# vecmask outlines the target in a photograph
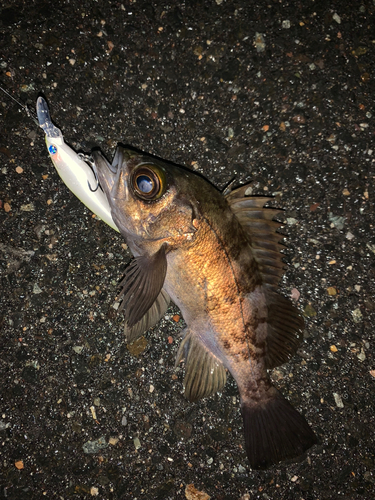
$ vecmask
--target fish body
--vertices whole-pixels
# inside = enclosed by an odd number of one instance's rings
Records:
[[[275,291],[283,270],[280,240],[282,236],[274,231],[281,225],[271,219],[280,211],[262,207],[269,198],[245,197],[246,185],[225,196],[199,175],[180,167],[119,147],[112,165],[98,152],[92,153],[97,175],[110,205],[112,217],[135,257],[131,265],[127,268],[123,282],[123,305],[125,309],[125,333],[130,342],[154,324],[164,313],[171,299],[180,309],[187,325],[175,362],[185,359],[185,396],[192,402],[222,389],[225,384],[227,370],[233,375],[239,388],[247,454],[252,468],[264,468],[281,460],[298,456],[316,442],[315,435],[304,418],[290,405],[270,382],[268,370],[289,360],[299,345],[303,321],[294,305]]]

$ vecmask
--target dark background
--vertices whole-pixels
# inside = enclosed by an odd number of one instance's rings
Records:
[[[47,98],[53,119],[72,148],[88,152],[96,145],[111,159],[118,141],[197,170],[222,189],[234,177],[237,185],[253,180],[253,194],[275,194],[274,206],[283,207],[289,244],[285,259],[289,266],[280,291],[288,296],[295,287],[300,294],[298,305],[306,316],[305,341],[292,361],[272,373],[276,384],[309,421],[320,440],[300,461],[280,464],[264,472],[250,471],[245,454],[238,394],[232,378],[222,393],[191,405],[182,395],[183,369],[175,371],[174,360],[183,323],[172,318],[179,311],[172,307],[158,326],[148,333],[144,342],[129,351],[123,339],[121,319],[112,307],[119,281],[130,258],[119,235],[97,219],[66,189],[49,160],[42,132],[6,94],[0,95],[0,262],[1,266],[0,355],[0,499],[60,499],[89,498],[112,499],[183,499],[189,482],[215,499],[370,499],[375,488],[374,383],[375,258],[374,211],[375,146],[374,141],[375,2],[198,1],[138,1],[110,2],[104,0],[75,2],[9,2],[0,9],[0,82],[14,97],[34,108],[39,92]]]

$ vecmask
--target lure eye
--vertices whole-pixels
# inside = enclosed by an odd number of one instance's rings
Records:
[[[132,180],[132,186],[135,193],[141,199],[148,201],[152,201],[160,198],[165,191],[165,176],[163,171],[155,165],[141,165],[133,171]]]
[[[56,146],[51,144],[50,146],[49,144],[48,150],[51,155],[52,155],[56,154],[57,150],[57,147]]]

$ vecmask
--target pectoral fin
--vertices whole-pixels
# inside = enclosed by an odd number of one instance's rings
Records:
[[[220,361],[204,346],[194,333],[186,328],[183,333],[184,337],[179,348],[176,358],[176,366],[182,358],[185,358],[186,369],[184,381],[185,391],[185,396],[188,400],[193,402],[219,391],[223,388],[226,382],[226,372],[224,367]]]
[[[146,314],[157,299],[163,286],[167,270],[166,247],[164,243],[159,250],[154,254],[150,256],[141,256],[134,258],[132,262],[126,270],[124,278],[120,285],[124,287],[118,297],[123,296],[123,300],[119,310],[122,310],[125,306],[125,320],[129,329],[132,329],[143,317]]]
[[[124,332],[128,343],[132,343],[145,332],[150,328],[156,324],[164,314],[168,307],[170,302],[170,298],[167,292],[163,289],[162,289],[154,303],[152,305],[144,315],[135,325],[131,327],[125,322]]]

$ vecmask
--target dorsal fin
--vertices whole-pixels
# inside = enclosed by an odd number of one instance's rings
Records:
[[[226,197],[228,204],[246,232],[249,238],[255,259],[258,263],[265,285],[271,288],[276,289],[280,279],[284,273],[285,265],[282,260],[282,255],[279,251],[286,247],[279,242],[285,237],[276,231],[283,223],[272,220],[277,214],[282,212],[282,210],[273,208],[264,208],[264,204],[272,199],[271,197],[250,197],[244,196],[250,185],[245,185],[229,193]]]
[[[297,350],[303,338],[304,321],[299,311],[292,302],[279,294],[270,290],[266,292],[266,301],[268,310],[267,331],[267,353],[265,361],[266,367],[270,369],[288,362]]]

